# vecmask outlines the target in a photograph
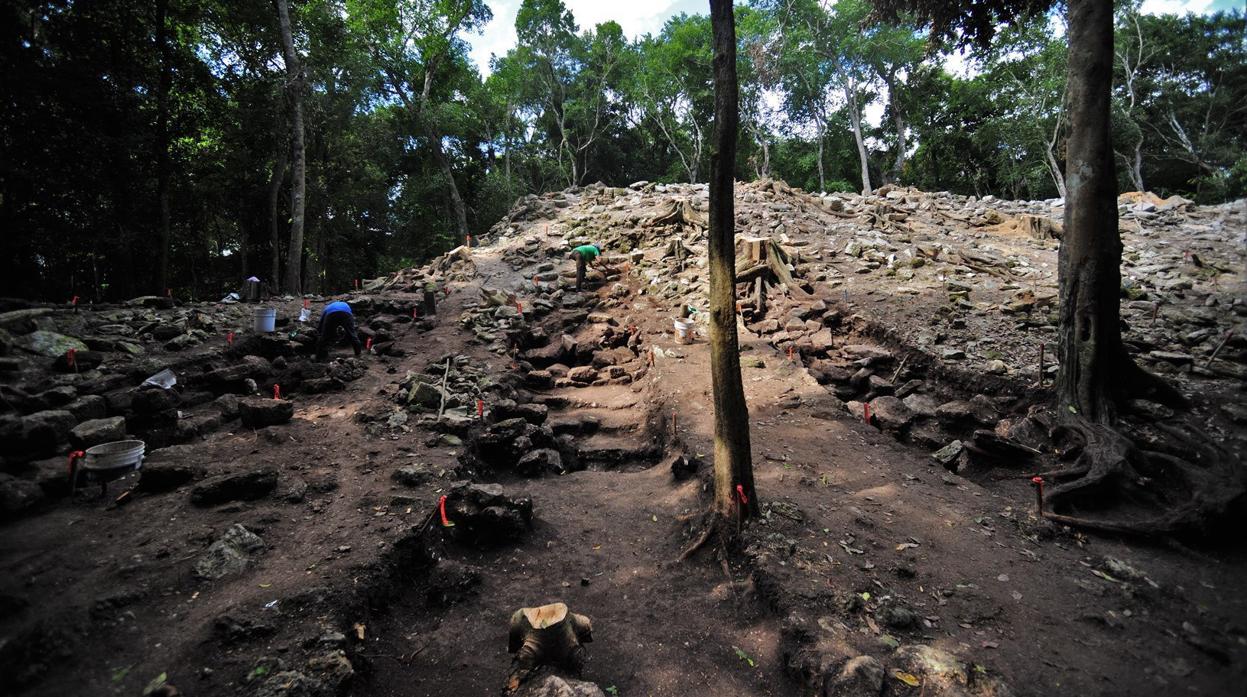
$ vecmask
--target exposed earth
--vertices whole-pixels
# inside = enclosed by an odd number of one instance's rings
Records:
[[[509,673],[508,621],[517,609],[559,602],[593,619],[583,682],[535,676],[529,694],[624,695],[1235,695],[1247,679],[1247,562],[1239,516],[1211,528],[1146,541],[1082,531],[1039,518],[1030,477],[1059,461],[1043,425],[1054,371],[1055,273],[1061,202],[1013,202],[884,188],[872,196],[808,194],[768,180],[737,187],[742,361],[762,517],[744,529],[744,550],[726,555],[712,546],[681,563],[707,505],[712,429],[708,349],[702,335],[680,343],[672,319],[688,315],[705,332],[705,186],[636,184],[625,189],[595,186],[522,199],[482,243],[347,292],[369,350],[359,359],[340,347],[327,364],[312,361],[312,324],[297,321],[304,300],[276,298],[277,332],[250,332],[252,305],[145,298],[115,306],[0,305],[0,465],[0,691],[5,694],[384,695],[498,694]],[[1124,339],[1138,362],[1172,381],[1194,404],[1188,414],[1140,402],[1126,416],[1132,429],[1156,422],[1194,424],[1223,458],[1227,491],[1243,484],[1247,363],[1247,203],[1210,207],[1130,193],[1122,197]],[[141,473],[70,492],[66,454],[130,435],[147,443]],[[602,243],[605,259],[578,294],[567,250],[584,241]],[[167,368],[177,379],[171,388],[141,384]]]

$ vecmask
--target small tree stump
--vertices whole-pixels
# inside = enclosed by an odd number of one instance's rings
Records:
[[[423,289],[423,303],[422,311],[425,316],[436,314],[436,286],[431,283],[426,283]]]
[[[571,612],[565,604],[560,602],[538,607],[519,609],[511,616],[508,652],[514,654],[511,671],[506,684],[506,691],[512,694],[539,667],[545,665],[567,672],[574,677],[579,675],[584,663],[585,643],[592,642],[592,625],[589,617]]]
[[[1036,239],[1060,239],[1062,230],[1060,224],[1053,221],[1050,218],[1028,214],[1022,214],[1018,220],[1018,227],[1030,237]]]

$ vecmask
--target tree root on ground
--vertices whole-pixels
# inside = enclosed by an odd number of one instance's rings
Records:
[[[683,562],[688,560],[715,537],[722,537],[722,524],[719,516],[712,513],[703,513],[701,525],[702,531],[698,536],[681,554],[677,561]]]
[[[1128,375],[1121,381],[1130,387],[1128,396],[1155,402],[1176,409],[1186,410],[1190,408],[1190,401],[1169,381],[1156,374],[1142,368],[1132,361],[1128,367]]]
[[[1076,527],[1113,533],[1144,536],[1209,531],[1224,517],[1240,509],[1247,500],[1247,478],[1237,457],[1216,445],[1211,437],[1186,421],[1175,425],[1157,423],[1130,429],[1130,434],[1074,416],[1068,416],[1053,430],[1053,438],[1067,455],[1075,458],[1072,466],[1038,474],[1055,483],[1044,494],[1045,519]],[[1154,427],[1155,433],[1147,433],[1147,426]]]
[[[667,225],[681,227],[689,227],[702,232],[709,227],[708,213],[695,209],[690,199],[682,199],[677,201],[672,201],[662,210],[643,222],[644,226],[650,227]]]
[[[722,560],[726,563],[728,550],[735,549],[740,539],[741,529],[740,523],[733,523],[714,511],[700,513],[702,520],[698,527],[702,530],[690,545],[679,555],[678,562],[684,562],[691,558],[699,551],[712,541],[717,541]]]

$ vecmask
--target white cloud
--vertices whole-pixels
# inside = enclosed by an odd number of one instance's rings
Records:
[[[514,27],[515,19],[521,0],[494,0],[488,3],[493,14],[491,21],[485,27],[481,34],[472,34],[465,37],[471,46],[469,54],[483,75],[490,72],[489,60],[492,54],[503,55],[518,42]]]
[[[681,12],[707,14],[709,5],[699,0],[628,0],[624,3],[599,0],[564,0],[565,5],[571,11],[578,26],[583,31],[609,20],[619,23],[627,38],[635,38],[646,33],[657,33],[669,18]],[[488,3],[493,13],[493,18],[480,35],[470,35],[466,37],[471,46],[470,56],[484,75],[488,73],[490,54],[502,55],[515,46],[517,40],[514,24],[522,0],[492,0]]]
[[[1141,7],[1141,12],[1145,14],[1157,15],[1170,14],[1183,15],[1187,13],[1193,13],[1202,14],[1208,12],[1213,0],[1145,0]]]
[[[678,13],[683,7],[684,11],[689,11],[688,2],[677,2],[673,0],[629,0],[625,2],[604,2],[600,0],[565,0],[581,29],[587,29],[609,20],[619,23],[625,35],[631,38],[647,33],[657,33],[668,18]],[[708,13],[708,6],[702,7],[700,2],[697,8],[702,14]]]

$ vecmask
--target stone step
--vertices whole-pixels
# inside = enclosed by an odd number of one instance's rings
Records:
[[[601,386],[554,390],[534,395],[533,402],[547,405],[552,411],[571,408],[582,409],[603,409],[616,410],[641,408],[642,400],[639,395],[624,387],[607,385]]]
[[[580,463],[585,467],[611,469],[628,465],[650,466],[656,463],[661,455],[661,450],[656,443],[640,438],[636,435],[608,434],[598,434],[576,441]]]
[[[645,418],[640,412],[633,410],[616,410],[597,408],[576,408],[565,411],[552,411],[547,422],[556,434],[588,435],[596,433],[633,433],[645,429]]]

